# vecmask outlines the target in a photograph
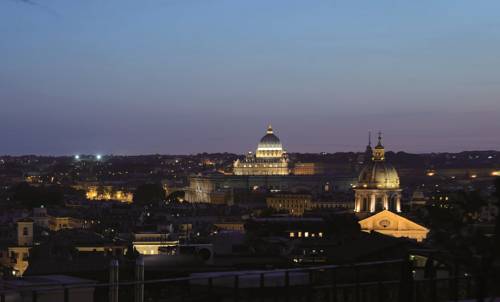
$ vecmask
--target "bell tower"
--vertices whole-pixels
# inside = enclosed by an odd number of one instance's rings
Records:
[[[385,149],[382,143],[382,132],[378,133],[378,143],[373,149],[371,160],[366,162],[359,176],[357,185],[355,187],[355,200],[354,211],[362,216],[381,211],[386,210],[397,212],[401,212],[401,190],[399,184],[399,177],[395,168],[389,163],[385,161]],[[369,144],[367,148],[371,146],[369,138]]]
[[[33,224],[34,224],[33,220],[29,219],[22,219],[18,221],[17,222],[17,242],[19,246],[32,246],[33,244]]]
[[[385,150],[383,145],[382,144],[382,134],[383,133],[379,132],[378,137],[378,143],[375,147],[373,153],[373,160],[376,161],[384,161],[385,159]]]

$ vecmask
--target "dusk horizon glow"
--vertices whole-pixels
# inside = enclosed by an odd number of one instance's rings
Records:
[[[72,155],[77,154],[192,154],[204,152],[227,152],[241,154],[254,151],[268,124],[272,124],[287,151],[292,153],[362,151],[366,145],[368,131],[384,133],[384,144],[389,151],[403,151],[411,153],[454,152],[470,150],[500,150],[500,35],[499,2],[442,1],[438,3],[431,1],[412,2],[380,1],[376,3],[345,1],[259,1],[245,2],[225,0],[207,1],[194,0],[142,1],[88,1],[38,0],[30,2],[12,0],[0,2],[0,24],[2,65],[0,69],[0,154]]]

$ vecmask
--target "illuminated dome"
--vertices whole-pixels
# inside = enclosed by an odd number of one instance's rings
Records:
[[[373,156],[371,161],[367,163],[360,173],[358,181],[359,183],[359,187],[373,189],[395,189],[399,188],[399,178],[396,169],[390,164],[385,161],[385,150],[381,142],[381,133],[379,133],[378,142],[377,146],[373,150]]]
[[[269,125],[267,132],[261,139],[254,155],[251,151],[242,161],[238,159],[234,162],[233,169],[233,173],[236,175],[287,175],[290,173],[288,157],[278,137],[274,135],[272,127]]]
[[[274,134],[271,125],[267,128],[267,133],[261,139],[258,145],[257,152],[260,151],[282,151],[283,147],[281,142],[279,138]]]
[[[378,143],[372,151],[372,158],[364,167],[360,173],[357,186],[355,189],[355,207],[354,211],[357,213],[373,213],[384,210],[401,212],[401,193],[399,177],[395,168],[390,164],[385,162],[385,149],[381,142],[382,135],[379,131]],[[370,142],[366,150],[371,149]]]
[[[399,188],[399,178],[396,169],[390,164],[383,161],[370,161],[362,170],[359,176],[359,186],[364,188],[381,189],[395,189]]]

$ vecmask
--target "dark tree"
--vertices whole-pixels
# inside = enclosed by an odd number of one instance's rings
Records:
[[[64,202],[64,190],[62,187],[54,186],[48,186],[36,187],[32,186],[27,183],[23,182],[14,186],[10,190],[14,201],[19,201],[24,206],[29,208],[38,207],[43,205],[48,206],[53,206],[62,205]]]
[[[449,201],[445,203],[439,202],[432,203],[426,207],[426,214],[424,218],[431,230],[428,239],[442,254],[455,263],[459,263],[469,271],[480,273],[484,273],[488,263],[494,258],[494,239],[486,235],[482,228],[478,227],[482,222],[480,213],[481,209],[487,203],[478,191],[471,192],[461,192],[451,195]]]
[[[326,226],[326,235],[337,240],[342,241],[351,239],[356,237],[360,235],[361,231],[360,226],[358,220],[354,214],[340,214],[336,215],[332,215],[325,218]]]
[[[133,200],[135,205],[147,205],[159,202],[165,200],[166,192],[160,184],[145,184],[138,186],[134,193]]]

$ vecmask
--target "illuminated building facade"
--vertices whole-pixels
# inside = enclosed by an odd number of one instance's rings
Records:
[[[113,200],[122,202],[129,203],[133,202],[133,193],[115,189],[111,186],[89,186],[86,190],[86,198],[90,200]]]
[[[426,239],[429,230],[426,228],[396,213],[401,211],[401,193],[399,176],[395,168],[390,164],[385,161],[385,150],[382,144],[381,132],[379,133],[378,140],[378,144],[372,149],[369,141],[367,152],[372,150],[372,159],[365,164],[359,176],[355,191],[355,212],[366,217],[358,222],[362,231],[369,232],[375,231],[387,235],[395,237],[404,237],[420,241]],[[368,218],[365,214],[371,214]]]
[[[82,220],[73,217],[65,216],[54,216],[48,215],[46,207],[33,208],[33,214],[32,219],[37,226],[48,229],[52,231],[57,231],[65,229],[77,229],[84,228],[84,224]]]
[[[324,164],[322,163],[312,163],[314,162],[307,163],[299,163],[297,162],[293,164],[292,174],[297,175],[314,175],[323,174],[326,172],[326,168]]]
[[[362,231],[370,232],[375,231],[387,235],[395,237],[403,237],[413,239],[420,242],[426,239],[429,229],[426,228],[406,218],[384,209],[383,211],[359,221],[360,226]]]
[[[262,138],[259,143],[255,154],[251,152],[242,160],[235,160],[233,168],[233,173],[236,175],[286,175],[290,174],[289,160],[286,152],[283,148],[282,144],[278,137],[274,133],[273,129],[270,124],[267,130],[267,133]]]
[[[193,203],[232,204],[241,202],[249,192],[257,192],[263,189],[273,193],[282,192],[290,192],[295,193],[307,191],[313,194],[327,192],[334,188],[338,191],[347,191],[351,189],[351,184],[355,181],[350,172],[334,176],[330,168],[327,174],[326,167],[323,163],[291,163],[279,139],[274,133],[273,128],[269,126],[266,134],[260,141],[255,153],[251,153],[242,160],[236,160],[233,165],[233,175],[218,173],[213,173],[201,175],[192,175],[188,177],[189,186],[185,189],[185,201]]]
[[[338,191],[345,192],[350,190],[355,178],[350,176],[342,177],[327,175],[253,175],[242,176],[216,174],[211,174],[207,175],[194,175],[189,177],[189,186],[185,190],[185,201],[193,203],[232,204],[238,203],[240,193],[250,192],[264,188],[272,192],[291,192],[295,193],[307,191],[313,194],[319,194],[327,191],[334,187]]]
[[[169,240],[168,235],[163,233],[158,233],[154,232],[150,233],[146,232],[147,233],[133,233],[133,248],[139,253],[145,255],[159,255],[159,249],[161,248],[178,246],[179,241],[175,240]]]
[[[364,167],[361,172],[355,190],[355,212],[360,213],[374,213],[384,210],[388,210],[396,212],[401,212],[401,193],[399,177],[395,168],[390,164],[385,161],[385,150],[381,141],[381,135],[379,132],[378,143],[373,150],[372,159]]]
[[[299,216],[303,215],[305,211],[310,209],[311,205],[311,195],[307,194],[277,194],[266,198],[266,203],[268,207],[279,211],[282,210],[286,210],[290,214],[295,216]]]
[[[0,267],[10,268],[12,276],[22,276],[29,265],[29,257],[30,251],[33,246],[34,238],[33,228],[34,222],[28,218],[17,220],[17,234],[15,242],[4,247],[5,248],[0,247]]]
[[[57,217],[51,216],[49,222],[49,229],[52,231],[57,231],[65,229],[79,229],[83,227],[83,224],[81,220],[71,217]]]

